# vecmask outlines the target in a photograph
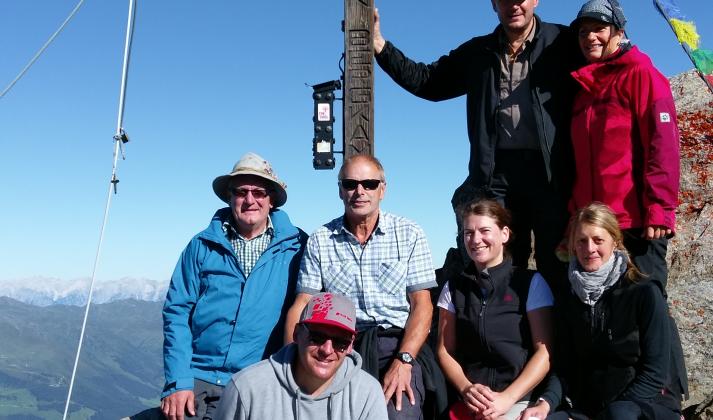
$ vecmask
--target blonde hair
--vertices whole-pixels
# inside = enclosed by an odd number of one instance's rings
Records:
[[[627,257],[627,265],[628,269],[626,275],[627,279],[633,282],[646,277],[632,262],[629,254],[623,243],[623,234],[620,228],[616,216],[608,206],[600,202],[593,202],[588,205],[578,210],[572,218],[570,222],[569,237],[569,251],[570,255],[576,255],[575,251],[576,231],[579,226],[584,224],[593,226],[604,229],[614,240],[616,249],[624,253]]]

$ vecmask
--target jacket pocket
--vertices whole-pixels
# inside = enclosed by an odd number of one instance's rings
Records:
[[[394,261],[396,262],[382,263],[379,268],[380,271],[378,284],[381,289],[387,293],[393,295],[398,295],[403,294],[406,292],[405,288],[406,278],[408,270],[407,263],[402,261]]]

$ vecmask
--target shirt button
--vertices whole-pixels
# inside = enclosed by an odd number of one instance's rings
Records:
[[[221,384],[221,380],[217,380],[216,384],[217,382],[217,384]]]
[[[234,326],[236,323],[236,321],[235,320],[231,320],[229,324]]]

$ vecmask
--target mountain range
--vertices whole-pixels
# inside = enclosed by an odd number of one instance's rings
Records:
[[[20,279],[4,280],[0,282],[0,296],[5,296],[24,303],[39,306],[46,306],[56,304],[82,306],[86,304],[89,291],[90,279],[88,278],[69,280],[41,277],[34,277]],[[116,280],[95,282],[92,298],[93,303],[99,304],[128,299],[153,302],[162,301],[165,297],[169,281],[160,281],[141,278],[132,278],[126,277]]]

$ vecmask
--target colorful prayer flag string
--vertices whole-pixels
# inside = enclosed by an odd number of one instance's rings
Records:
[[[710,91],[713,93],[713,51],[700,48],[700,37],[693,21],[688,20],[682,13],[673,0],[654,0],[654,4],[657,9],[667,21],[671,27],[681,45],[695,66],[698,73],[707,85]]]

